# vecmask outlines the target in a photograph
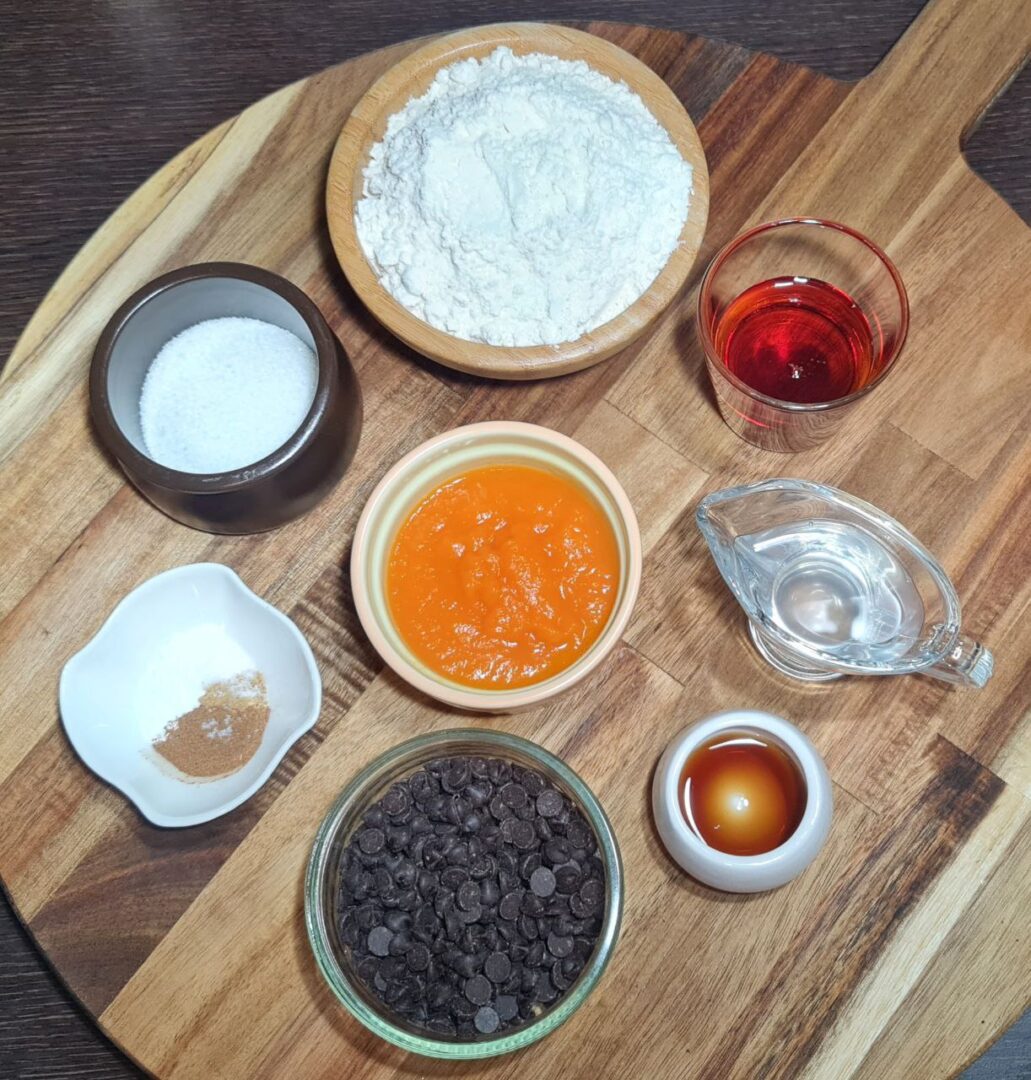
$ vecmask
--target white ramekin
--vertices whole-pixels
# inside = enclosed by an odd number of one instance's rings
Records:
[[[794,725],[772,714],[753,710],[732,710],[715,714],[681,731],[668,745],[655,770],[652,792],[653,812],[659,833],[672,858],[690,875],[708,886],[728,892],[761,892],[781,886],[799,875],[815,858],[825,842],[831,822],[833,801],[831,783],[825,764],[809,739]],[[791,755],[802,771],[807,795],[802,819],[794,833],[779,847],[760,855],[743,856],[725,853],[709,846],[689,828],[680,804],[680,784],[688,756],[701,744],[724,730],[752,730],[770,737]]]

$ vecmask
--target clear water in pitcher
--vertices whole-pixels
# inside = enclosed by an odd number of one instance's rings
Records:
[[[755,600],[783,632],[812,647],[832,653],[841,649],[853,660],[865,658],[874,664],[888,662],[906,653],[920,635],[924,621],[924,607],[913,579],[896,557],[868,531],[854,524],[817,519],[788,524],[734,539],[739,557],[749,566]]]

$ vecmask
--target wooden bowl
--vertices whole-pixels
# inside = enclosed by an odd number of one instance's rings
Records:
[[[527,379],[554,376],[586,368],[618,352],[647,330],[681,290],[701,244],[708,212],[708,173],[702,144],[689,115],[667,84],[654,71],[625,51],[596,36],[571,28],[539,23],[509,23],[472,28],[433,39],[387,71],[358,102],[342,130],[331,158],[326,194],[329,231],[338,260],[353,288],[375,317],[406,344],[427,357],[457,370],[503,379]],[[643,295],[621,314],[573,341],[557,345],[505,347],[461,339],[433,327],[407,310],[382,286],[364,254],[355,227],[354,208],[362,193],[363,175],[372,146],[383,139],[388,120],[412,98],[424,93],[440,68],[469,57],[483,58],[500,46],[508,46],[517,54],[540,52],[569,60],[584,60],[595,70],[624,83],[640,96],[694,170],[689,213],[675,251]]]

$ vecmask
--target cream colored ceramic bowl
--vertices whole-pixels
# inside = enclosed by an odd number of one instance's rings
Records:
[[[617,479],[599,458],[574,440],[550,429],[520,422],[487,422],[457,428],[432,438],[399,460],[386,474],[370,496],[357,525],[351,556],[352,589],[358,616],[370,640],[385,662],[413,687],[446,704],[478,712],[502,712],[528,708],[560,694],[582,680],[601,663],[618,642],[628,622],[638,592],[642,561],[640,534],[634,510]],[[620,556],[620,577],[616,600],[610,619],[593,645],[570,667],[539,683],[511,690],[478,689],[457,683],[428,669],[409,649],[393,624],[385,587],[387,561],[395,536],[412,508],[424,495],[452,477],[478,467],[504,463],[532,466],[559,473],[579,483],[598,501],[612,524]]]

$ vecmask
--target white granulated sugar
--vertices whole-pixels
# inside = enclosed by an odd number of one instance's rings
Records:
[[[691,167],[636,93],[580,62],[539,54],[518,56],[501,47],[483,60],[463,60],[439,71],[428,91],[390,118],[383,141],[373,147],[355,214],[359,242],[386,289],[405,307],[430,324],[461,338],[508,346],[556,344],[575,339],[625,310],[647,289],[675,249],[687,215],[691,189]]]
[[[230,317],[203,321],[179,333],[164,345],[148,369],[141,392],[140,415],[143,438],[149,456],[161,465],[189,473],[214,473],[235,470],[255,463],[282,446],[300,426],[314,401],[318,372],[314,351],[290,331],[257,319]]]

